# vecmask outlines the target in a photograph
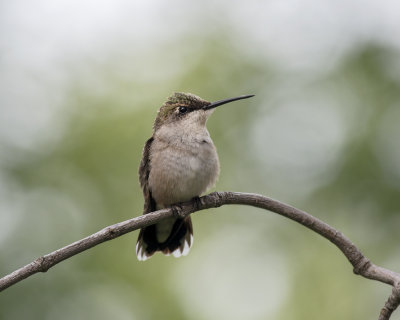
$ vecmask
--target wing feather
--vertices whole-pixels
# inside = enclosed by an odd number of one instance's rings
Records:
[[[149,177],[151,168],[150,159],[150,151],[152,143],[154,139],[152,136],[151,138],[147,140],[143,150],[142,159],[139,168],[139,179],[141,188],[142,188],[145,201],[144,204],[144,209],[143,214],[145,214],[156,210],[156,207],[154,199],[152,197],[148,182]]]

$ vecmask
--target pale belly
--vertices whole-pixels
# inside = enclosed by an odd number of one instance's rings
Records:
[[[151,168],[149,178],[149,186],[153,197],[158,207],[164,207],[179,202],[188,201],[194,197],[199,196],[215,184],[217,178],[219,173],[219,164],[217,154],[214,146],[210,144],[205,144],[191,152],[185,152],[171,148],[167,148],[153,153],[151,160]]]

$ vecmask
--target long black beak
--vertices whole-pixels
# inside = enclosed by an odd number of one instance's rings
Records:
[[[213,102],[207,106],[203,107],[203,110],[207,110],[215,108],[224,104],[232,102],[238,100],[245,99],[255,96],[253,95],[244,95],[233,98],[230,98],[222,100],[220,100]]]

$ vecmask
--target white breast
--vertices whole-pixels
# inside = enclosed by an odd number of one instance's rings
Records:
[[[151,169],[149,177],[149,186],[153,196],[158,206],[167,206],[174,203],[191,200],[194,196],[199,196],[215,184],[217,178],[219,173],[219,163],[217,153],[214,145],[204,125],[198,132],[187,135],[174,136],[169,139],[164,139],[165,135],[156,136],[152,144],[150,161]]]

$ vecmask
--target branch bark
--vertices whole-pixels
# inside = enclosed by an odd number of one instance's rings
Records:
[[[393,290],[381,311],[378,320],[387,320],[400,303],[400,274],[371,263],[351,241],[340,232],[312,215],[286,204],[261,195],[235,192],[215,192],[208,195],[201,197],[199,201],[191,201],[175,205],[170,208],[163,209],[109,226],[89,236],[48,254],[38,258],[29,264],[0,279],[0,292],[37,272],[44,272],[62,261],[91,248],[103,242],[111,240],[130,232],[155,223],[172,216],[185,217],[194,212],[210,208],[219,207],[223,205],[236,204],[253,206],[271,211],[293,220],[314,231],[330,241],[338,247],[352,265],[354,273],[369,279],[379,281],[392,286]]]

